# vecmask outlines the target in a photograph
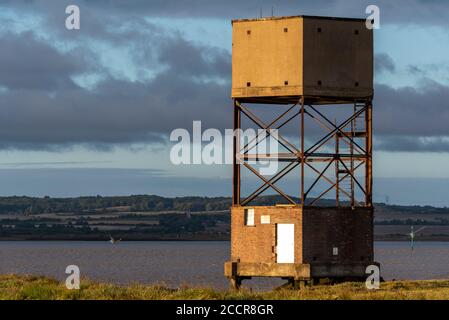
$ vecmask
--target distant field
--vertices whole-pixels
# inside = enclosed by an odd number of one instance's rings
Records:
[[[30,215],[20,214],[6,214],[0,215],[0,240],[108,240],[110,236],[127,240],[229,240],[230,226],[229,210],[224,210],[191,212],[179,211],[142,211],[136,212],[120,211],[123,207],[118,208],[108,208],[107,212],[87,213],[42,213]]]
[[[185,197],[179,198],[165,198],[156,196],[142,195],[142,196],[61,198],[0,197],[0,240],[106,240],[111,236],[128,240],[230,240],[230,222],[229,207],[231,203],[230,198]],[[410,226],[427,227],[416,235],[416,240],[449,241],[449,208],[386,205],[381,203],[375,205],[375,240],[387,240],[402,241],[409,240]],[[261,198],[253,205],[269,205],[282,203],[278,196],[266,196]],[[320,205],[326,206],[332,203],[324,199]]]
[[[76,300],[86,299],[91,300],[171,300],[175,299],[186,300],[219,300],[240,299],[259,300],[263,299],[276,300],[445,300],[449,299],[449,280],[435,281],[402,281],[381,283],[380,290],[367,290],[364,283],[347,283],[335,285],[323,285],[306,288],[301,290],[281,289],[268,292],[257,293],[248,291],[217,291],[211,288],[190,288],[170,289],[160,286],[145,286],[141,285],[121,286],[103,283],[98,283],[86,280],[82,281],[81,290],[69,290],[65,288],[64,284],[52,279],[41,277],[5,275],[0,277],[0,300]]]
[[[46,213],[31,215],[16,214],[6,215],[0,215],[0,240],[76,240],[102,240],[109,239],[109,234],[128,240],[172,240],[176,239],[187,240],[224,240],[229,239],[230,229],[229,211],[224,210],[187,213],[183,211],[164,211],[122,212],[117,209],[111,211],[85,214],[75,213]],[[416,235],[416,240],[449,241],[449,225],[440,223],[444,214],[418,214],[402,212],[388,213],[382,211],[376,213],[375,226],[374,231],[376,240],[395,240],[402,241],[409,240],[410,225],[414,225],[416,230],[424,226],[426,227]]]

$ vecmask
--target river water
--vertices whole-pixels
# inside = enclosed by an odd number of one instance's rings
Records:
[[[155,284],[163,284],[170,287],[191,286],[203,286],[223,289],[228,287],[228,281],[223,275],[223,263],[230,258],[229,242],[177,242],[159,241],[123,242],[113,245],[108,242],[70,241],[0,241],[0,274],[14,273],[19,274],[45,275],[62,280],[66,277],[65,270],[68,265],[78,265],[82,276],[95,280],[124,284],[134,283]],[[408,242],[375,242],[375,260],[381,263],[381,274],[386,280],[397,279],[434,279],[449,278],[449,242],[416,242],[413,253]],[[282,280],[268,279],[257,279],[244,282],[245,286],[255,289],[267,288],[282,284]]]

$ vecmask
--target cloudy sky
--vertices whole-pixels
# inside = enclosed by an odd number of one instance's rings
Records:
[[[230,99],[231,53],[231,18],[258,18],[261,8],[264,15],[270,15],[273,6],[275,15],[310,15],[364,17],[366,5],[375,4],[381,8],[381,29],[375,31],[376,76],[374,121],[375,137],[375,201],[385,201],[386,197],[393,203],[449,206],[449,0],[388,0],[382,1],[336,0],[249,0],[245,1],[203,0],[98,0],[92,1],[70,0],[0,0],[0,195],[75,196],[79,195],[156,194],[167,196],[194,195],[229,195],[231,167],[227,166],[173,166],[169,157],[171,145],[167,137],[174,128],[191,129],[193,120],[201,120],[203,127],[223,129],[231,127],[232,107]],[[78,5],[81,11],[81,29],[69,31],[65,27],[65,7],[70,4]]]

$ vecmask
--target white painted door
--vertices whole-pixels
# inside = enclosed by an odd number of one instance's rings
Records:
[[[277,224],[277,233],[276,231],[277,239],[276,249],[277,255],[277,263],[294,263],[294,224]]]

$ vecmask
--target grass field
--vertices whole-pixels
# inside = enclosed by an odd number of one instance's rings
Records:
[[[301,290],[295,290],[281,289],[268,292],[257,293],[243,290],[239,291],[216,291],[211,288],[189,288],[171,289],[160,286],[149,286],[137,285],[122,286],[110,284],[93,282],[85,279],[81,281],[81,290],[67,290],[64,284],[53,279],[43,277],[29,276],[3,275],[0,279],[0,300],[53,300],[76,299],[99,300],[199,300],[232,300],[236,299],[249,300],[258,300],[262,299],[275,300],[289,300],[293,299],[310,300],[321,300],[325,299],[338,300],[364,300],[368,299],[381,300],[402,300],[406,299],[421,300],[449,299],[449,280],[427,281],[399,281],[382,283],[380,289],[374,291],[366,289],[364,283],[347,283],[329,286],[324,285],[311,287]]]

